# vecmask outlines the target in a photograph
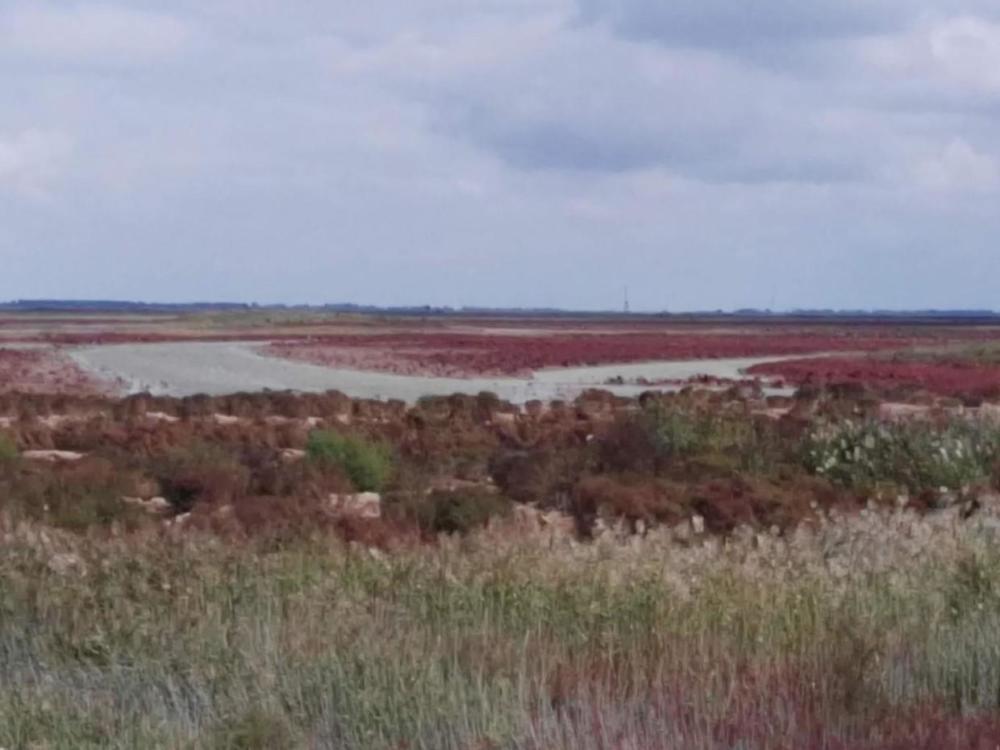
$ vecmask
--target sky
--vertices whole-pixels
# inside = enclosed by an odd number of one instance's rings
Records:
[[[93,2],[0,0],[0,299],[61,298],[418,305],[620,308],[626,285],[634,309],[670,311],[743,308],[1000,308],[1000,2],[987,0],[372,0],[354,3],[319,0],[146,0]]]

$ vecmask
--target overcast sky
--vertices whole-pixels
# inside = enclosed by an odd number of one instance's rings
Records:
[[[1000,307],[1000,2],[989,0],[385,0],[140,0],[102,3],[0,0],[0,299],[43,297],[530,306],[615,308],[628,284],[634,308],[659,310],[759,307]]]

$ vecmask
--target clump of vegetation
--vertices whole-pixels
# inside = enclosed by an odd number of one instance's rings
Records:
[[[840,484],[868,492],[885,483],[916,493],[928,490],[960,490],[974,484],[989,481],[1000,458],[1000,427],[982,420],[951,420],[944,427],[924,422],[889,424],[870,421],[866,422],[846,421],[812,434],[806,444],[805,461],[814,472]]]
[[[220,446],[201,441],[196,441],[191,445],[170,450],[165,455],[151,460],[151,470],[163,489],[164,495],[178,512],[189,512],[200,502],[228,503],[246,494],[250,480],[249,472],[233,453]]]
[[[108,527],[117,522],[128,524],[136,520],[139,514],[122,500],[131,484],[130,477],[109,461],[99,458],[88,458],[78,463],[57,469],[22,466],[10,466],[0,476],[0,507],[8,517],[44,522],[55,527],[75,531],[84,531],[93,527]]]
[[[318,430],[310,434],[306,449],[308,457],[315,462],[336,465],[343,469],[359,491],[366,492],[379,492],[384,488],[392,473],[393,463],[390,449],[383,443],[371,441],[358,436],[343,434],[327,430]]]
[[[678,462],[695,458],[707,463],[760,474],[769,473],[786,458],[787,453],[773,425],[741,413],[720,413],[718,409],[706,409],[684,404],[654,401],[636,414],[622,418],[597,442],[598,468],[615,472],[627,472],[662,475]]]
[[[0,433],[0,462],[10,462],[17,458],[19,454],[16,443],[6,434]]]
[[[406,497],[398,502],[392,511],[403,520],[415,524],[422,532],[430,534],[449,533],[467,533],[475,529],[485,527],[492,519],[509,516],[512,506],[511,501],[499,493],[482,489],[471,488],[455,490],[436,490],[426,495]]]
[[[520,503],[537,505],[546,508],[565,510],[570,507],[574,487],[580,477],[590,470],[590,457],[585,450],[569,446],[558,449],[517,450],[499,454],[491,461],[490,474],[505,495]]]

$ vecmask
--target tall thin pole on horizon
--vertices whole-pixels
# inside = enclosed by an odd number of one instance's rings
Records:
[[[626,285],[624,289],[624,313],[629,315],[630,311],[629,297],[628,290],[628,286]]]

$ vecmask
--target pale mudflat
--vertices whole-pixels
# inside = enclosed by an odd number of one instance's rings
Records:
[[[131,393],[147,391],[155,395],[185,396],[196,394],[219,395],[243,391],[284,390],[311,392],[338,390],[354,398],[398,399],[411,403],[424,396],[478,393],[489,390],[505,400],[520,404],[530,400],[572,399],[588,388],[601,387],[623,396],[633,396],[650,389],[663,390],[677,389],[678,385],[605,385],[609,379],[621,377],[628,383],[642,377],[651,380],[682,380],[701,375],[739,380],[744,369],[760,363],[780,360],[788,357],[767,357],[640,363],[541,370],[530,379],[485,377],[451,378],[400,375],[332,368],[259,355],[259,344],[240,342],[173,342],[149,344],[106,345],[72,350],[71,355],[80,366],[105,379],[124,381]]]

